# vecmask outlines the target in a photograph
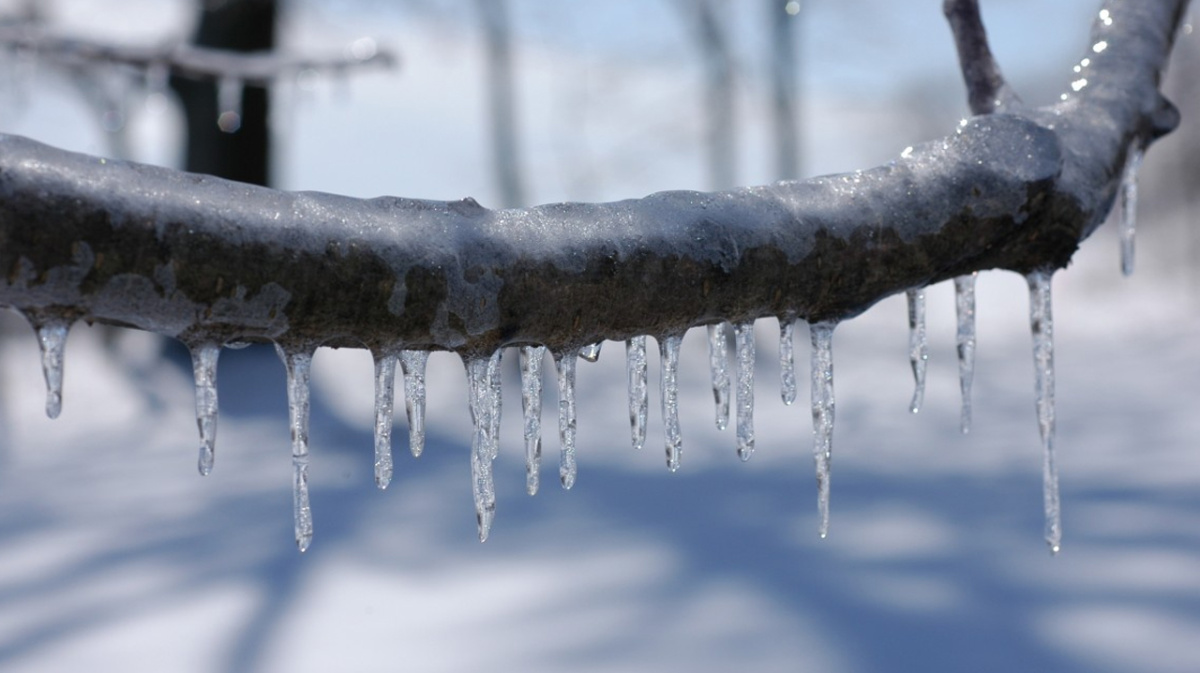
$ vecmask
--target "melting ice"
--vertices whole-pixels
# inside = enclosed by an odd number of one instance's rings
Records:
[[[753,424],[755,347],[753,322],[745,322],[735,325],[736,365],[737,386],[736,391],[736,444],[739,458],[744,461],[750,458],[754,450],[754,431]]]
[[[667,465],[669,470],[676,471],[680,466],[682,442],[678,411],[677,377],[679,358],[679,351],[683,336],[674,335],[664,337],[659,341],[661,362],[660,367],[660,384],[662,413],[664,428]],[[728,384],[726,380],[726,415],[728,400]]]
[[[313,526],[308,487],[309,450],[308,441],[310,402],[309,398],[312,351],[307,349],[299,350],[276,344],[276,349],[286,368],[290,425],[292,442],[294,531],[298,549],[303,553],[312,542]]]
[[[520,349],[519,356],[521,379],[523,423],[526,463],[526,489],[529,495],[535,495],[539,489],[541,448],[541,403],[543,381],[542,376],[542,366],[546,350],[545,346],[525,346]]]
[[[1119,232],[1121,255],[1121,265],[1123,274],[1127,276],[1132,275],[1134,266],[1134,243],[1136,224],[1138,192],[1137,178],[1144,154],[1141,148],[1131,148],[1126,164],[1121,185],[1122,209]]]
[[[962,403],[961,410],[961,430],[964,434],[969,433],[972,419],[971,391],[973,380],[976,341],[975,298],[976,273],[955,277],[956,312],[957,322],[956,344],[958,360]]]
[[[560,464],[560,481],[563,489],[573,488],[577,474],[575,441],[576,429],[576,407],[575,390],[576,368],[579,350],[568,350],[555,354],[555,361],[558,377],[559,404]]]
[[[425,439],[425,414],[426,398],[425,375],[429,351],[405,350],[400,352],[399,358],[404,382],[406,412],[409,430],[410,453],[415,457],[419,457],[423,451]]]
[[[391,440],[392,420],[394,405],[394,383],[397,358],[393,355],[376,353],[374,357],[375,373],[375,402],[374,447],[375,452],[374,475],[376,485],[380,489],[386,489],[393,475],[393,461]]]
[[[198,460],[198,469],[201,475],[209,475],[213,469],[215,457],[215,440],[218,418],[217,365],[221,347],[217,343],[207,342],[189,347],[193,366],[197,423],[201,441]]]
[[[641,449],[645,443],[648,412],[647,359],[647,336],[637,336],[626,341],[626,356],[629,409],[633,449]]]
[[[722,430],[726,428],[728,423],[729,411],[730,381],[727,366],[727,331],[728,323],[711,324],[707,326],[710,365],[716,413],[715,420],[717,428]]]
[[[794,349],[794,331],[796,320],[794,316],[780,318],[780,331],[779,354],[781,374],[781,396],[785,405],[793,404],[797,395],[797,383],[795,370]]]
[[[926,330],[925,309],[925,294],[923,289],[911,289],[906,292],[910,335],[909,344],[909,355],[915,383],[914,393],[910,406],[911,413],[918,413],[923,402],[928,356],[928,346]]]
[[[45,382],[47,387],[46,410],[47,416],[53,420],[61,414],[64,358],[65,345],[69,332],[71,321],[64,317],[52,314],[39,313],[27,315],[36,332]]]
[[[1043,480],[1045,520],[1045,538],[1052,553],[1058,553],[1061,543],[1061,520],[1058,483],[1054,446],[1055,424],[1052,299],[1051,294],[1051,273],[1038,271],[1027,276],[1030,292],[1030,314],[1035,370],[1035,395],[1039,429],[1043,450]]]
[[[814,455],[818,496],[819,534],[823,539],[828,535],[832,444],[835,408],[833,381],[832,336],[837,323],[830,321],[810,325],[812,347],[811,358],[811,392],[814,442]]]

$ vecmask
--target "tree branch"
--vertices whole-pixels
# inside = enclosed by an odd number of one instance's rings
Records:
[[[509,344],[541,343],[557,350],[642,334],[676,334],[701,323],[793,314],[812,322],[850,318],[891,294],[978,270],[1002,268],[1025,273],[1064,267],[1081,240],[1101,224],[1113,203],[1127,152],[1173,130],[1179,115],[1157,87],[1187,0],[1109,0],[1073,90],[1052,107],[1001,112],[965,121],[953,136],[911,149],[886,166],[853,173],[714,193],[670,192],[606,204],[550,204],[527,209],[489,210],[470,200],[440,202],[386,197],[366,201],[319,193],[288,193],[164,169],[68,153],[14,136],[0,136],[0,302],[27,311],[56,312],[163,333],[194,342],[251,339],[366,346],[378,351],[438,348],[479,355]]]

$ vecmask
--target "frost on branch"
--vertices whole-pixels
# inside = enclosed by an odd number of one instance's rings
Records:
[[[364,200],[314,192],[288,193],[159,168],[69,153],[14,136],[0,136],[0,304],[16,307],[43,329],[53,411],[56,333],[80,318],[159,332],[195,345],[264,340],[284,344],[295,408],[307,403],[307,358],[317,345],[365,347],[378,354],[400,353],[414,453],[421,447],[424,361],[411,355],[439,349],[459,352],[467,366],[475,431],[472,463],[481,538],[487,535],[496,508],[491,473],[499,428],[498,367],[503,347],[545,347],[554,354],[560,392],[561,483],[568,488],[576,481],[574,372],[580,354],[595,358],[603,340],[626,341],[633,445],[644,445],[647,409],[646,336],[655,336],[660,346],[662,401],[668,466],[678,468],[682,449],[676,382],[680,336],[691,326],[737,324],[739,393],[752,373],[751,324],[760,317],[777,317],[790,345],[792,320],[802,319],[814,326],[814,437],[822,521],[827,528],[833,409],[831,344],[833,325],[859,314],[884,297],[960,277],[960,353],[964,399],[963,428],[968,427],[974,308],[969,280],[975,272],[999,267],[1039,278],[1065,266],[1082,239],[1105,221],[1133,155],[1178,124],[1178,112],[1156,89],[1186,0],[1111,0],[1099,14],[1091,47],[1066,95],[1050,108],[1025,108],[1002,81],[983,36],[973,1],[950,0],[945,4],[964,60],[964,75],[977,113],[945,138],[913,148],[886,165],[857,172],[712,193],[677,191],[603,204],[563,203],[508,210],[489,210],[470,198],[447,202],[388,197]],[[293,410],[297,542],[304,547],[312,531],[307,498],[306,413]],[[747,457],[753,442],[749,396],[738,394],[738,446]],[[1058,545],[1057,496],[1047,467],[1048,539]],[[794,396],[790,348],[782,347],[785,401]],[[537,431],[530,428],[525,448],[536,476]],[[380,483],[386,483],[389,447],[379,437]],[[388,369],[380,371],[381,407],[389,406]],[[717,381],[718,403],[729,400],[727,370]],[[723,327],[713,363],[727,367]],[[201,429],[208,393],[200,390]]]

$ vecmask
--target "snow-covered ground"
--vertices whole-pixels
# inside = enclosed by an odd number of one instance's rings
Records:
[[[364,352],[320,350],[315,360],[311,482],[316,534],[309,552],[298,554],[292,541],[291,472],[283,367],[267,347],[223,352],[220,367],[221,417],[214,474],[199,478],[190,366],[181,350],[146,335],[76,327],[68,343],[64,411],[47,421],[34,338],[18,316],[4,315],[0,345],[0,669],[7,671],[470,671],[488,668],[528,671],[1200,671],[1200,324],[1190,292],[1146,272],[1121,281],[1112,232],[1101,232],[1055,281],[1058,445],[1065,533],[1063,552],[1051,558],[1042,539],[1041,457],[1033,404],[1033,371],[1024,280],[1012,274],[981,275],[973,431],[960,435],[952,292],[944,285],[929,290],[930,370],[924,408],[913,416],[903,297],[890,299],[836,331],[834,348],[837,403],[831,535],[818,539],[807,388],[807,332],[796,334],[802,394],[792,408],[779,402],[776,323],[758,322],[756,453],[746,465],[736,458],[732,430],[715,430],[703,331],[684,340],[680,379],[685,452],[680,472],[665,469],[655,390],[647,448],[629,448],[622,345],[608,342],[597,364],[579,363],[579,479],[570,493],[557,488],[554,387],[547,385],[542,493],[525,496],[515,352],[506,357],[497,519],[487,544],[478,544],[470,489],[465,375],[456,357],[436,354],[430,361],[428,445],[420,460],[405,455],[403,411],[396,425],[396,477],[385,493],[372,486],[372,365]],[[355,109],[299,111],[295,129],[314,129]],[[391,114],[367,91],[355,91],[371,125]],[[294,161],[330,141],[303,140],[288,154]],[[293,168],[291,180],[317,182],[316,169]],[[1142,240],[1155,239],[1154,222],[1144,222]],[[372,154],[363,180],[378,178]]]

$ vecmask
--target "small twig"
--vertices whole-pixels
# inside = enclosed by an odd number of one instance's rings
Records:
[[[978,115],[999,111],[1020,103],[1020,99],[1007,84],[990,50],[985,29],[983,25],[977,0],[944,0],[943,10],[954,35],[961,69],[968,92],[971,113]]]

